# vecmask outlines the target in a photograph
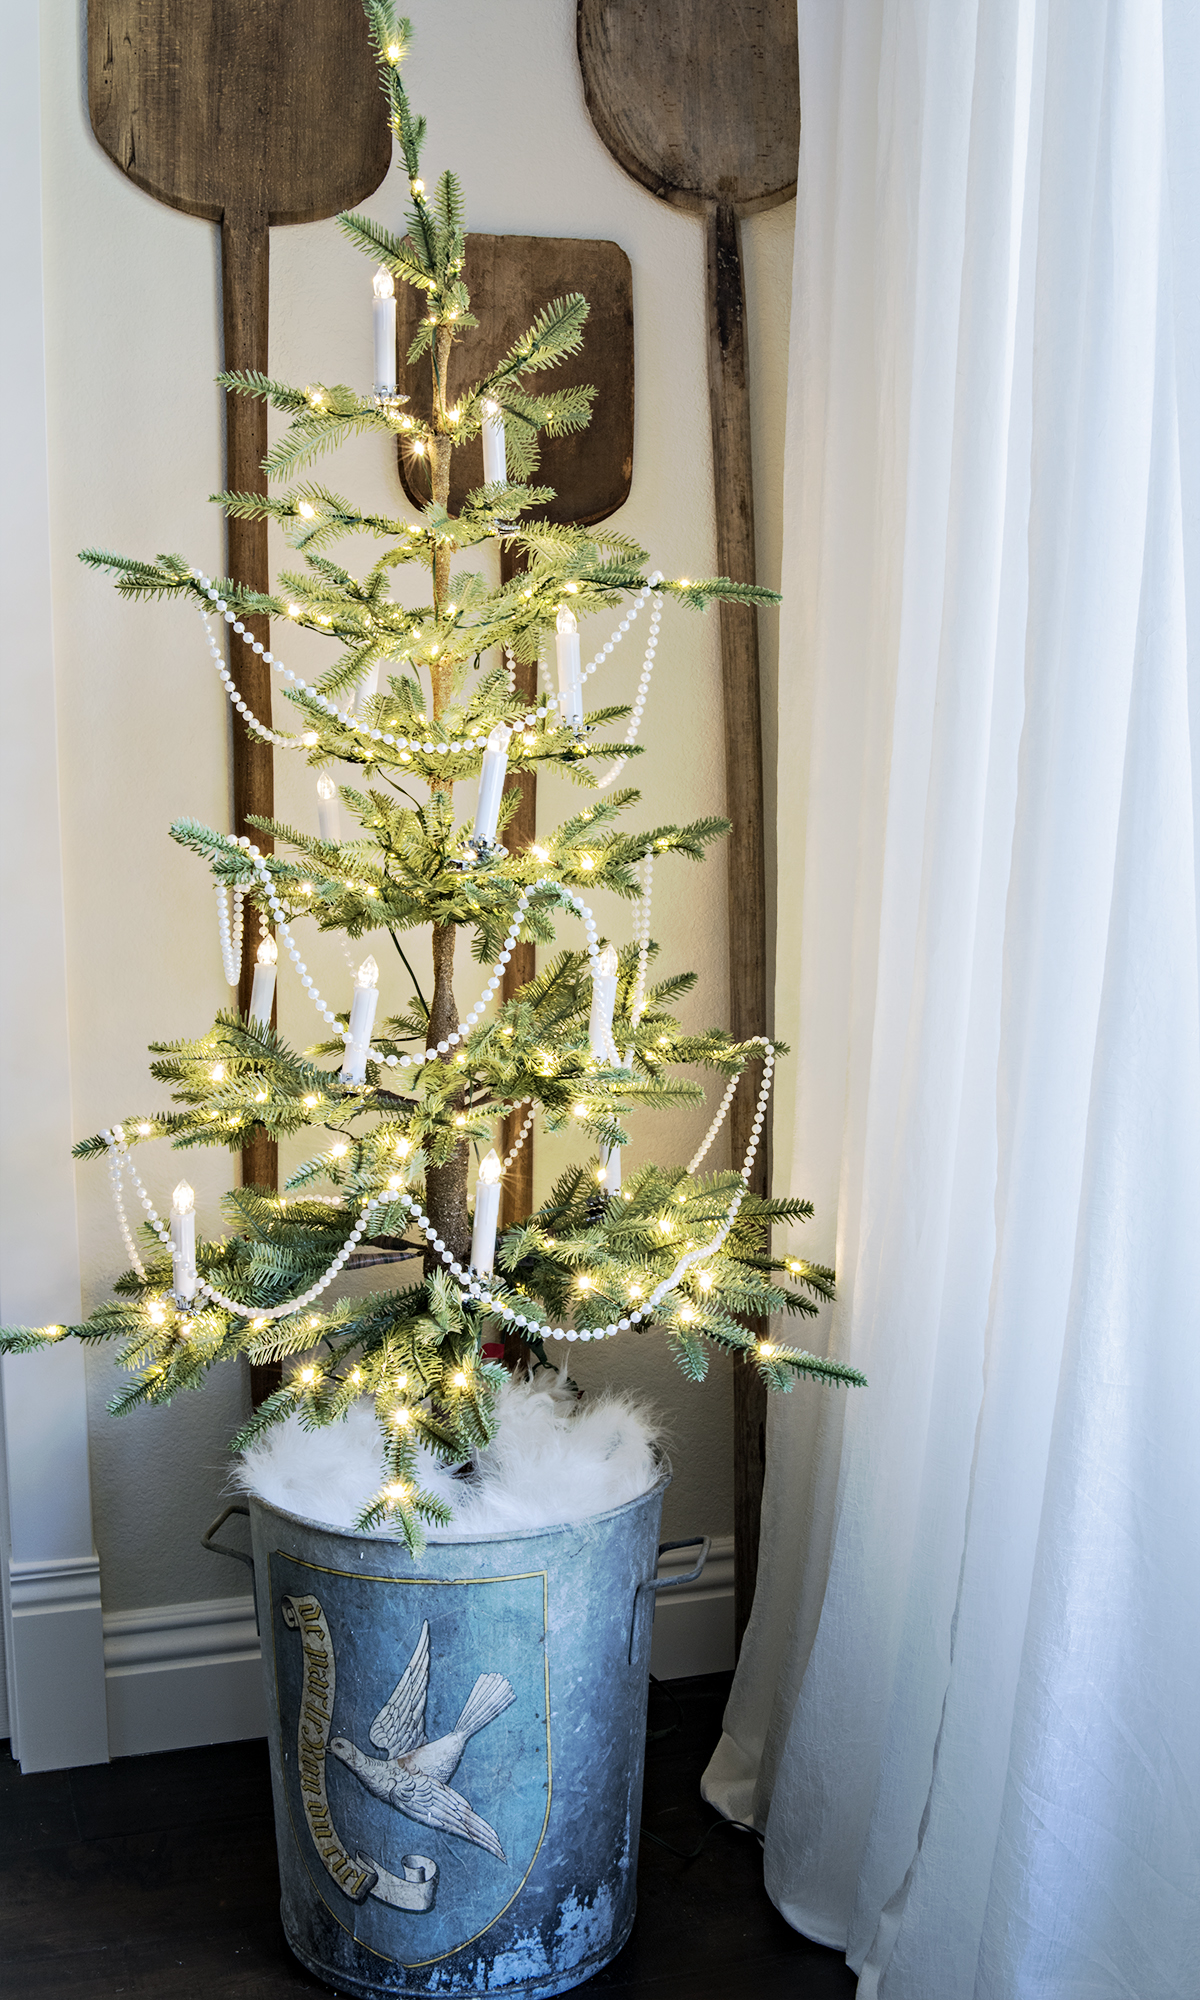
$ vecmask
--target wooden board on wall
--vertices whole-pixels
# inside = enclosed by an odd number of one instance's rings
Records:
[[[628,258],[617,243],[600,240],[471,234],[467,239],[464,278],[479,327],[464,333],[453,350],[451,395],[489,372],[528,327],[542,306],[569,293],[583,293],[590,306],[582,350],[554,369],[530,379],[534,386],[555,390],[590,383],[597,391],[590,427],[565,437],[543,440],[536,482],[555,488],[556,498],[539,516],[557,522],[591,525],[613,514],[629,496],[633,468],[634,390],[632,274]],[[430,408],[430,376],[428,355],[409,367],[406,356],[421,319],[423,295],[402,284],[398,303],[399,387],[423,414]],[[454,452],[449,511],[458,513],[468,492],[483,484],[482,445],[478,439]],[[400,475],[409,499],[417,506],[428,505],[428,486],[422,490],[414,462],[400,450]]]
[[[533,382],[557,389],[589,383],[597,390],[591,424],[582,432],[541,441],[541,460],[533,481],[555,489],[555,499],[539,511],[540,519],[591,526],[615,512],[627,499],[632,481],[634,425],[634,372],[632,270],[626,253],[614,242],[588,239],[468,235],[464,274],[478,326],[463,333],[452,354],[451,396],[491,371],[547,303],[571,293],[583,293],[590,306],[582,350]],[[428,416],[432,393],[429,355],[409,364],[406,356],[421,321],[422,294],[401,284],[397,313],[398,387],[419,414]],[[534,1207],[532,1134],[505,1173],[500,1221],[503,1229],[525,1218]],[[503,836],[511,849],[530,845],[536,833],[536,778],[524,771],[508,782],[522,796]],[[451,470],[450,512],[459,512],[468,493],[483,484],[482,444],[478,440],[455,451]],[[502,997],[509,1000],[535,975],[535,950],[531,943],[517,943],[504,974]],[[404,491],[415,506],[429,504],[420,462],[400,442],[398,460]],[[517,692],[532,705],[537,695],[535,666],[516,664]],[[502,1151],[506,1154],[517,1142],[525,1115],[520,1109],[503,1122]],[[514,552],[502,549],[501,572],[505,582],[514,574]]]

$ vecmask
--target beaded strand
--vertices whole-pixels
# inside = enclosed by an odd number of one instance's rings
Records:
[[[626,754],[636,741],[644,712],[657,649],[659,629],[662,615],[662,599],[657,597],[652,610],[643,666],[633,707],[633,712],[626,730],[623,746]],[[628,761],[628,754],[618,756],[605,776],[597,781],[597,789],[602,791],[615,782]],[[661,582],[661,574],[656,571],[651,583]],[[591,665],[596,666],[606,648]]]
[[[416,1198],[400,1189],[368,1197],[352,1230],[323,1276],[300,1296],[257,1314],[200,1278],[197,1289],[214,1303],[259,1326],[287,1317],[311,1304],[332,1283],[362,1239],[371,1213],[378,1207],[402,1205],[459,1284],[462,1303],[475,1302],[480,1310],[549,1339],[571,1341],[610,1338],[649,1318],[692,1266],[720,1249],[731,1231],[748,1185],[761,1134],[774,1066],[774,1050],[765,1038],[753,1038],[764,1050],[764,1074],[741,1176],[743,1186],[735,1193],[724,1222],[708,1242],[684,1253],[669,1276],[653,1289],[645,1306],[598,1329],[554,1328],[518,1312],[484,1288],[491,1274],[478,1274],[455,1259]],[[110,1150],[122,1153],[149,1220],[165,1247],[171,1248],[171,1232],[163,1225],[128,1155],[123,1130],[119,1126],[102,1134]],[[145,1278],[119,1204],[127,1242],[140,1276]]]
[[[239,985],[244,926],[244,898],[247,890],[241,885],[235,885],[231,893],[225,889],[225,885],[218,883],[216,889],[220,941],[225,980],[229,987],[235,988]]]

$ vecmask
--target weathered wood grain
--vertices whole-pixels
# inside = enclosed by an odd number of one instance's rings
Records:
[[[543,442],[536,482],[555,488],[556,497],[540,518],[588,526],[613,514],[629,496],[633,462],[634,380],[632,273],[627,255],[614,241],[471,234],[467,239],[464,277],[479,327],[464,333],[453,347],[450,392],[453,396],[488,372],[528,327],[540,307],[571,292],[583,293],[590,305],[582,351],[545,376],[531,378],[533,385],[559,389],[590,383],[597,391],[591,424],[585,431]],[[398,311],[399,385],[423,414],[430,405],[428,356],[409,368],[406,357],[423,309],[421,294],[401,284]],[[479,439],[455,450],[451,474],[450,511],[459,512],[468,492],[483,484],[482,447]],[[400,479],[413,505],[428,505],[429,491],[420,463],[400,449]]]
[[[744,216],[772,206],[795,194],[800,124],[796,6],[792,0],[668,0],[577,0],[577,44],[589,114],[605,146],[627,173],[656,196],[684,209],[702,210],[719,201]]]

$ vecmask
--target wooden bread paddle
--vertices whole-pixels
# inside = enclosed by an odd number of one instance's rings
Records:
[[[774,206],[795,194],[800,126],[796,0],[748,0],[734,9],[724,0],[577,0],[577,44],[588,110],[600,138],[624,170],[661,200],[705,215],[709,378],[719,572],[741,582],[756,581],[745,309],[737,218]],[[720,606],[727,813],[734,826],[729,845],[729,962],[731,1031],[739,1040],[767,1032],[766,925],[761,734],[756,613],[746,606]],[[739,1642],[753,1601],[765,1456],[765,1391],[754,1368],[735,1370],[735,1624]],[[735,1097],[731,1118],[733,1164],[741,1163],[750,1134],[756,1096],[748,1077]],[[768,1169],[764,1148],[751,1186],[765,1193]]]
[[[220,223],[225,369],[268,371],[269,227],[320,220],[359,203],[378,187],[389,165],[392,142],[359,0],[88,0],[88,100],[93,132],[108,155],[142,190],[176,209]],[[248,816],[273,814],[273,751],[234,717],[233,777],[235,828],[269,849],[270,839],[248,826]],[[226,488],[265,491],[266,402],[230,394],[226,406]],[[228,520],[228,574],[254,590],[269,590],[267,522]],[[266,724],[271,720],[270,669],[248,647],[239,647],[230,665],[247,706]],[[258,1132],[243,1150],[243,1182],[273,1186],[277,1178],[276,1144]],[[255,925],[247,923],[239,1004],[247,1012],[258,936]],[[267,620],[249,621],[255,638],[269,644]]]
[[[583,350],[554,372],[556,389],[590,382],[597,390],[592,421],[586,431],[543,441],[536,483],[555,487],[556,496],[540,517],[564,523],[593,524],[614,513],[629,495],[633,458],[634,374],[631,266],[623,250],[609,241],[469,234],[464,276],[478,328],[464,333],[454,350],[455,383],[463,387],[485,375],[519,338],[542,305],[572,292],[583,293],[590,305]],[[421,413],[427,412],[431,397],[428,360],[408,366],[406,356],[423,310],[419,293],[401,286],[398,316],[398,384]],[[501,1228],[525,1218],[534,1207],[532,1134],[504,1176]],[[512,781],[522,799],[503,836],[510,849],[531,844],[536,834],[536,778],[524,771]],[[482,445],[478,440],[454,452],[449,507],[458,512],[467,493],[483,483]],[[506,1000],[535,975],[534,946],[518,943],[505,971],[502,992]],[[428,485],[422,489],[414,463],[400,448],[400,475],[409,499],[419,507],[429,503]],[[536,666],[517,663],[517,689],[527,702],[537,701]],[[503,1152],[514,1146],[525,1116],[520,1110],[504,1122]],[[501,571],[505,582],[514,574],[511,554],[502,550]]]

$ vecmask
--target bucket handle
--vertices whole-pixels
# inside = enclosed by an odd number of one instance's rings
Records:
[[[677,1549],[699,1547],[700,1553],[693,1567],[680,1575],[647,1579],[639,1585],[635,1594],[629,1641],[628,1661],[632,1666],[634,1642],[637,1629],[639,1607],[643,1590],[656,1595],[662,1591],[680,1588],[695,1582],[701,1575],[710,1552],[711,1538],[707,1536],[698,1536],[659,1544],[657,1555],[659,1560],[666,1553]]]
[[[213,1538],[217,1532],[231,1516],[240,1514],[249,1518],[250,1509],[245,1504],[233,1503],[214,1521],[201,1537],[201,1546],[208,1551],[227,1556],[246,1564],[254,1572],[254,1557],[226,1544],[216,1543]]]

